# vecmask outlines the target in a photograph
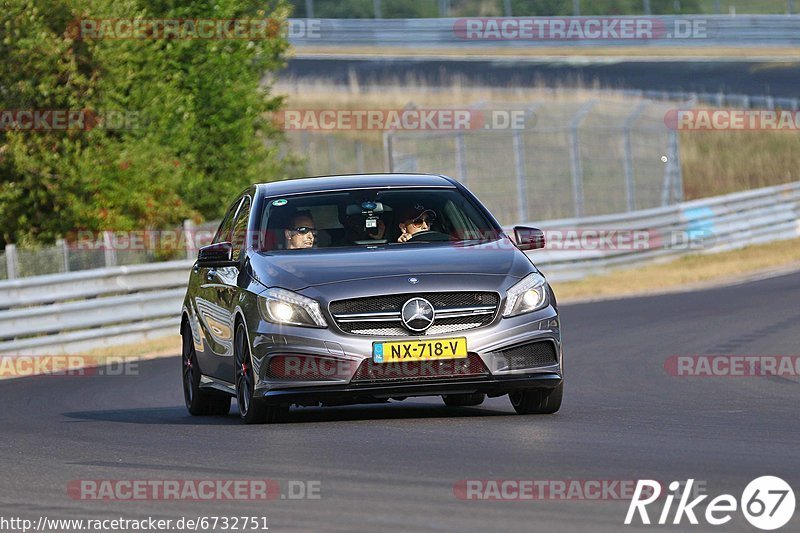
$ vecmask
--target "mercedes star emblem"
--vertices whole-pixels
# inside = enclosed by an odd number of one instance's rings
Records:
[[[401,310],[401,319],[404,326],[411,331],[416,332],[422,332],[430,328],[434,321],[435,315],[435,310],[431,303],[422,298],[416,297],[407,301],[403,306]]]

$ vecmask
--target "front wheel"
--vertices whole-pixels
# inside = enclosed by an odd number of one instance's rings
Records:
[[[563,380],[558,386],[552,389],[533,389],[509,393],[509,398],[515,410],[518,414],[551,414],[557,412],[561,406],[563,395]]]
[[[244,326],[240,323],[237,327],[235,339],[236,389],[236,396],[240,418],[247,424],[257,424],[278,422],[284,420],[288,415],[288,405],[267,405],[262,401],[254,398],[255,374],[252,364],[252,358],[250,353],[249,344]]]
[[[231,401],[230,396],[211,393],[201,390],[199,386],[201,375],[191,334],[187,326],[185,327],[182,336],[182,381],[185,404],[188,411],[192,416],[225,415],[229,413]]]

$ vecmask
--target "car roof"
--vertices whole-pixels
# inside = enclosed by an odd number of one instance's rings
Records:
[[[358,174],[325,176],[291,179],[280,181],[258,184],[258,191],[269,196],[307,193],[366,188],[403,187],[417,186],[426,187],[455,187],[452,181],[445,176],[430,174],[416,174],[385,173],[381,174]]]

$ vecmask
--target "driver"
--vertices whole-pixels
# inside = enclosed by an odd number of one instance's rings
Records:
[[[426,233],[431,233],[431,222],[436,219],[436,214],[432,209],[427,209],[423,206],[418,204],[417,205],[409,207],[400,211],[398,215],[399,227],[402,233],[396,242],[402,243],[407,242],[416,235],[421,237]]]
[[[284,233],[287,245],[287,249],[303,249],[312,248],[315,243],[317,232],[313,219],[308,211],[294,215],[290,221],[288,228],[284,230]]]

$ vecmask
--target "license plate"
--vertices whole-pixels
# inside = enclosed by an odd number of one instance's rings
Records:
[[[373,342],[373,362],[378,363],[391,363],[415,361],[467,358],[467,348],[466,337],[457,338],[424,340],[389,342]]]

